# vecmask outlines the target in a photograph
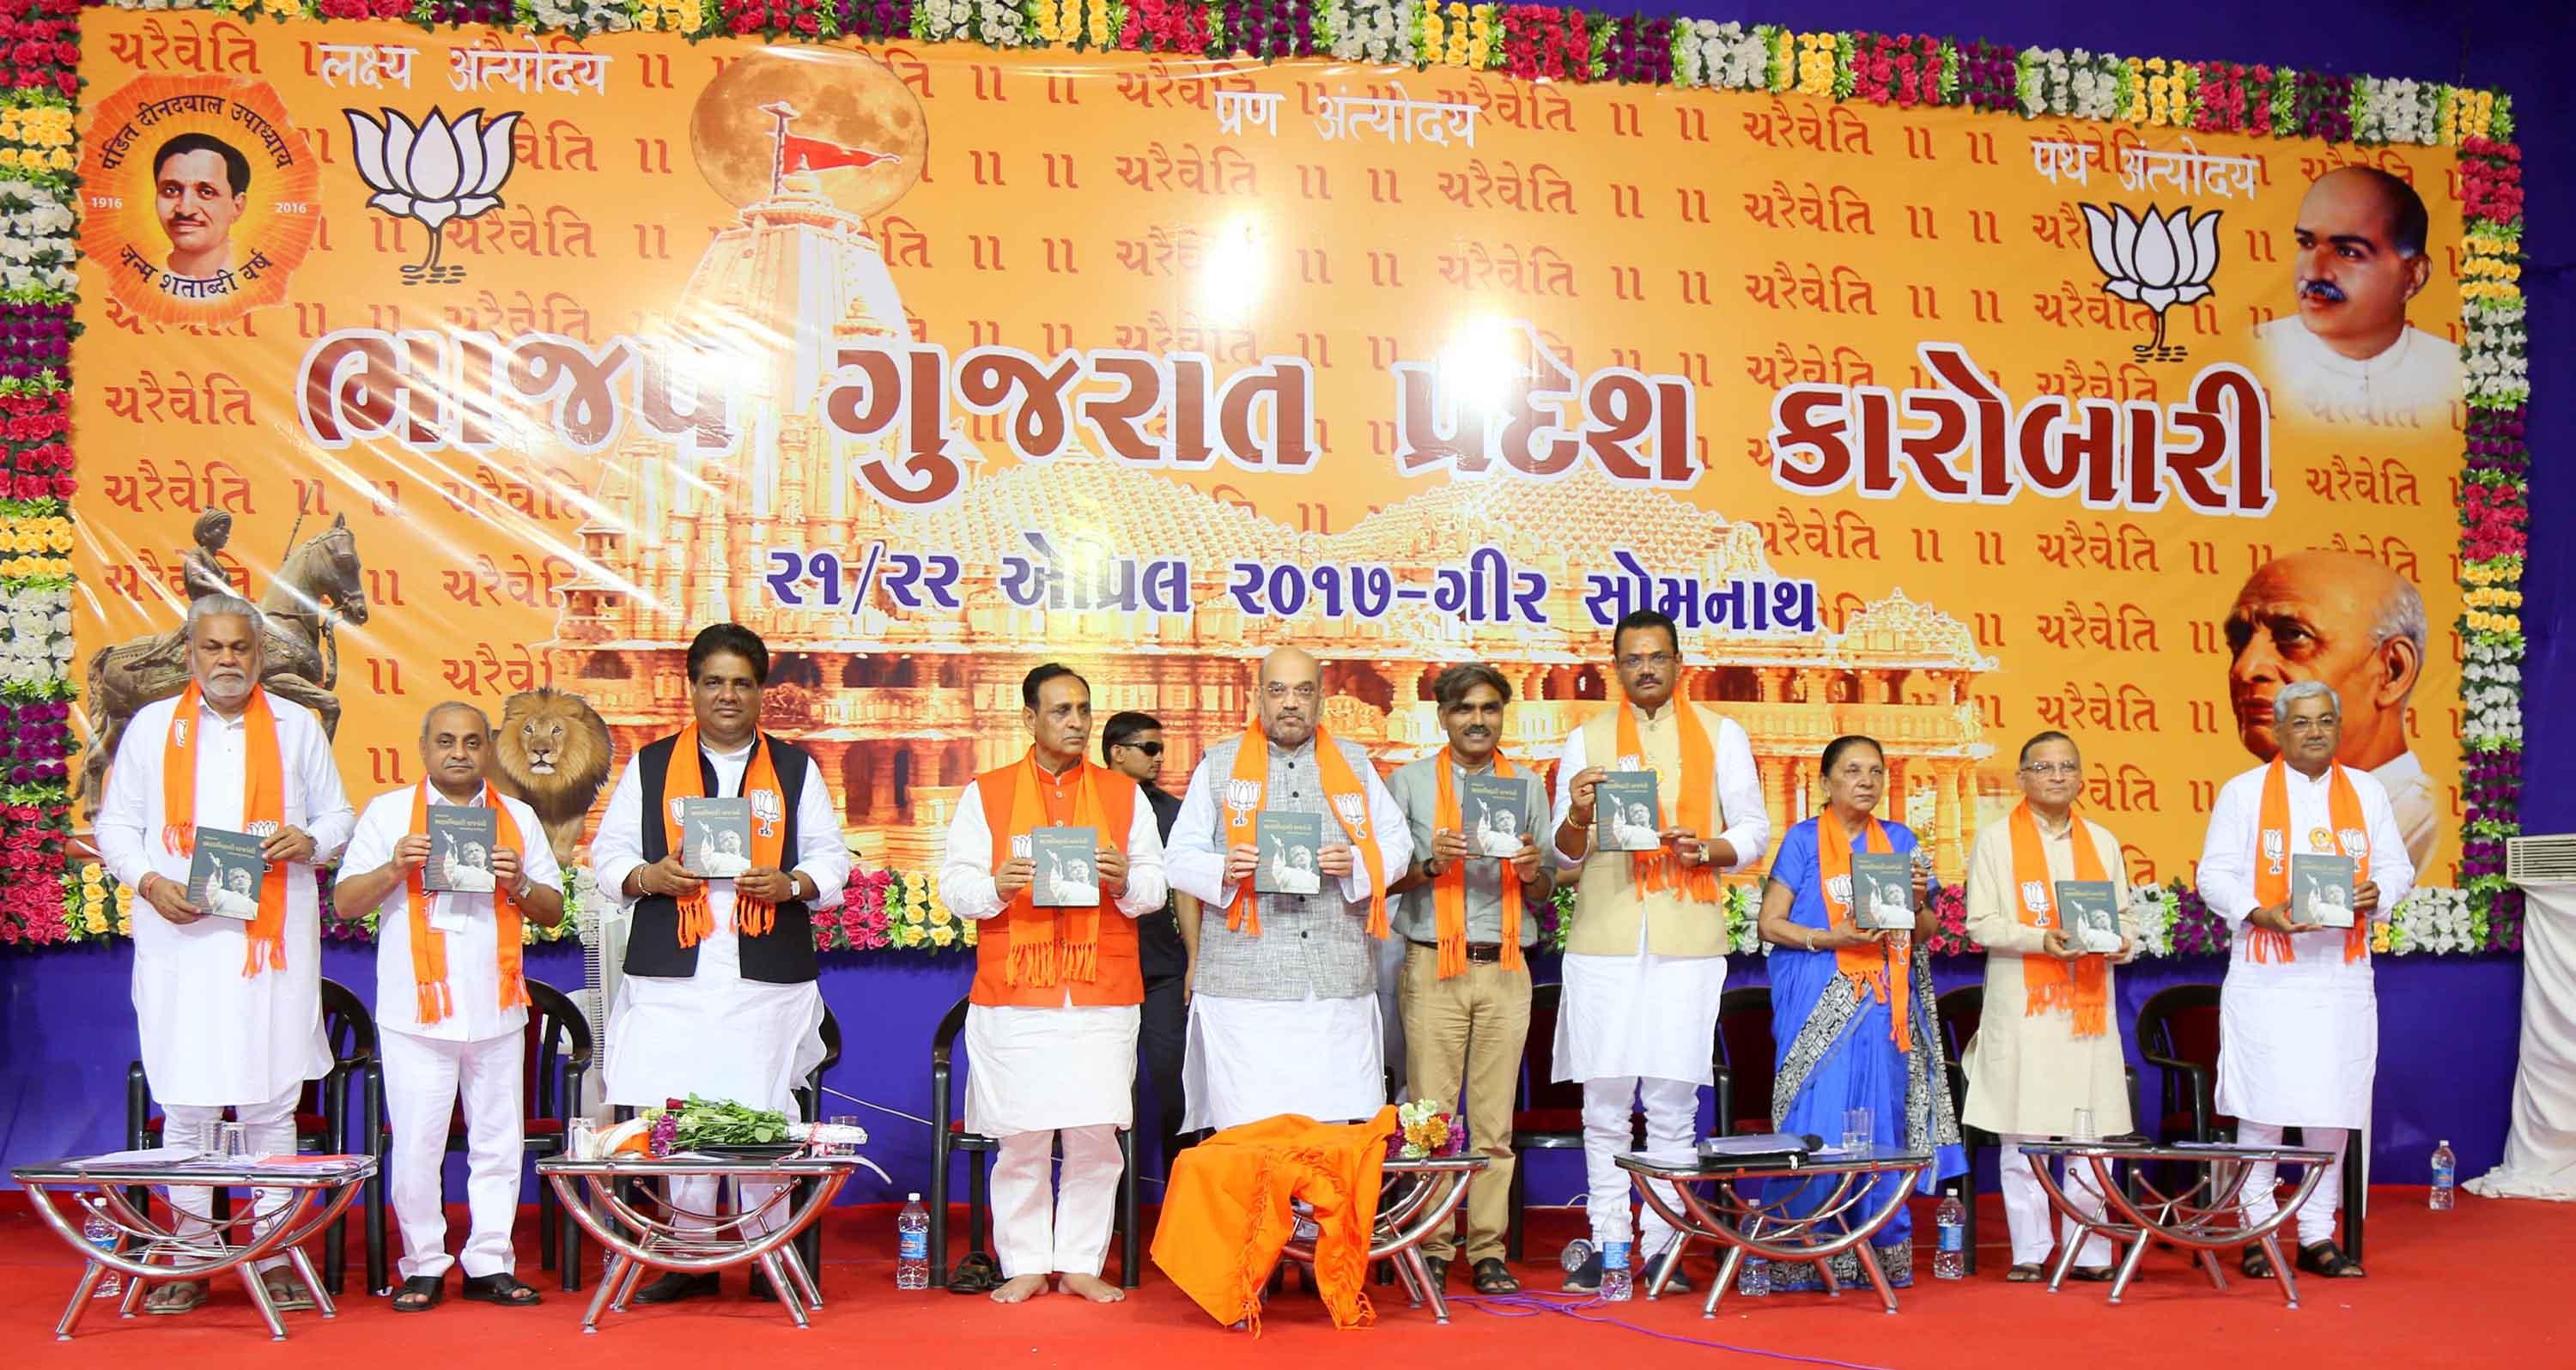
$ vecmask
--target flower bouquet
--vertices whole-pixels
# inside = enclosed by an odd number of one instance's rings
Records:
[[[1397,1106],[1397,1127],[1388,1144],[1404,1159],[1411,1160],[1459,1155],[1463,1151],[1466,1139],[1463,1120],[1433,1101],[1417,1099]]]

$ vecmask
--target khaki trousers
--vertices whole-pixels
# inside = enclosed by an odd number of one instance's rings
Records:
[[[1527,971],[1508,971],[1496,963],[1470,964],[1464,973],[1444,981],[1437,977],[1437,949],[1408,945],[1400,982],[1409,1096],[1453,1104],[1463,1095],[1469,1147],[1490,1158],[1490,1165],[1472,1180],[1467,1206],[1466,1259],[1503,1258],[1514,1157],[1511,1147],[1512,1120],[1530,1017],[1531,979]],[[1441,1231],[1424,1242],[1424,1254],[1446,1260],[1456,1260],[1459,1248],[1451,1231]]]

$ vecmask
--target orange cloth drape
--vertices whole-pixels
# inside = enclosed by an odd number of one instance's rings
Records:
[[[1293,1229],[1292,1199],[1305,1199],[1319,1228],[1315,1267],[1320,1294],[1337,1329],[1369,1326],[1375,1314],[1364,1288],[1385,1150],[1395,1127],[1395,1109],[1390,1105],[1365,1124],[1325,1125],[1299,1115],[1284,1115],[1223,1130],[1181,1153],[1174,1164],[1152,1250],[1154,1263],[1219,1324],[1242,1322],[1257,1335],[1260,1328],[1262,1289]]]

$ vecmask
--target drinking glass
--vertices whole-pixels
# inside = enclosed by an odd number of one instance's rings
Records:
[[[1874,1146],[1873,1113],[1869,1107],[1854,1107],[1845,1112],[1842,1149],[1856,1159],[1871,1156]]]
[[[572,1159],[589,1160],[598,1158],[599,1144],[598,1138],[599,1130],[594,1119],[587,1116],[577,1116],[568,1121],[567,1150]]]
[[[858,1144],[848,1139],[855,1135],[859,1122],[857,1115],[834,1115],[827,1121],[837,1132],[828,1146],[822,1149],[823,1154],[841,1156],[852,1156],[858,1154]],[[839,1129],[849,1129],[845,1133]]]
[[[214,1151],[228,1163],[239,1164],[248,1158],[251,1150],[247,1124],[235,1121],[218,1123]]]
[[[2074,1109],[2069,1141],[2091,1142],[2100,1140],[2095,1128],[2093,1111],[2090,1107]]]

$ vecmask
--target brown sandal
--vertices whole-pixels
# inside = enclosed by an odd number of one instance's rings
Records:
[[[176,1281],[156,1286],[147,1293],[142,1305],[142,1312],[152,1315],[175,1315],[188,1313],[203,1305],[208,1297],[208,1287],[203,1281]]]
[[[2004,1277],[2007,1282],[2020,1283],[2042,1283],[2046,1277],[2043,1267],[2035,1263],[2020,1263],[2010,1267]]]
[[[1480,1295],[1498,1296],[1516,1293],[1522,1289],[1521,1283],[1511,1274],[1503,1259],[1490,1257],[1476,1262],[1472,1268],[1473,1288]]]

